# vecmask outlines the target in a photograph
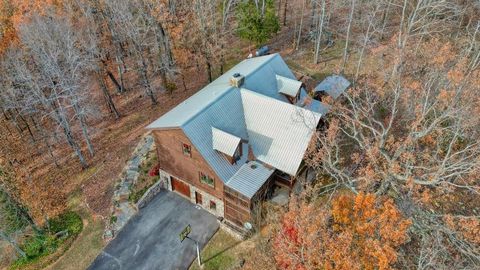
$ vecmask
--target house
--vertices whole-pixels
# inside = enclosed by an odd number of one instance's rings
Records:
[[[244,60],[198,92],[149,125],[147,129],[152,130],[156,142],[159,159],[161,181],[170,190],[175,191],[211,212],[238,226],[244,226],[251,222],[255,202],[263,198],[273,185],[292,187],[294,178],[305,169],[303,163],[305,152],[322,116],[328,111],[328,107],[307,95],[302,83],[298,81],[278,53]]]

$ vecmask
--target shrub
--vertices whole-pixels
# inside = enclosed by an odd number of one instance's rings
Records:
[[[116,223],[117,220],[117,216],[113,215],[110,217],[110,224]]]
[[[83,223],[81,218],[77,213],[69,211],[49,220],[49,231],[44,228],[44,230],[36,233],[32,236],[26,238],[20,248],[26,253],[26,257],[17,259],[10,269],[23,269],[27,265],[38,260],[40,258],[54,253],[65,240],[80,233],[83,228]],[[58,233],[65,232],[64,237],[59,237]]]
[[[56,234],[60,232],[64,231],[68,232],[69,235],[77,235],[82,231],[83,227],[83,223],[81,218],[77,213],[70,211],[68,211],[51,220],[50,221],[50,229],[52,233],[52,234]]]
[[[168,81],[165,86],[168,93],[171,94],[177,89],[177,85],[173,82]]]
[[[155,166],[151,168],[149,172],[149,176],[153,177],[155,176],[159,176],[160,164],[156,164]]]

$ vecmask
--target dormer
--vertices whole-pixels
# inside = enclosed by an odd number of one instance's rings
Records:
[[[235,164],[242,156],[242,142],[241,138],[216,128],[212,126],[212,143],[213,149],[221,153],[231,164]]]
[[[278,75],[276,75],[278,93],[283,95],[288,99],[291,104],[293,104],[297,103],[300,94],[300,90],[302,86],[302,82],[288,78]]]

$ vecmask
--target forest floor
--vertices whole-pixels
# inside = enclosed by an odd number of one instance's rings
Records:
[[[17,167],[22,167],[17,177],[30,177],[34,180],[62,186],[65,193],[69,195],[69,203],[82,209],[85,226],[84,230],[64,255],[48,269],[85,269],[101,250],[104,244],[101,238],[105,224],[110,216],[111,201],[114,186],[125,163],[138,141],[145,132],[145,127],[150,123],[196,92],[208,83],[206,74],[200,69],[193,68],[185,74],[187,89],[183,89],[182,84],[178,82],[179,88],[173,94],[161,93],[157,94],[159,105],[152,106],[149,99],[140,91],[132,90],[142,86],[136,85],[128,85],[129,91],[121,95],[115,95],[114,100],[122,117],[116,120],[103,109],[97,118],[90,121],[92,140],[96,151],[95,156],[88,160],[90,167],[83,171],[76,159],[72,154],[70,148],[63,144],[55,149],[54,155],[59,158],[60,168],[55,167],[50,157],[43,151],[33,153],[25,143],[25,139],[11,138],[16,155],[15,159],[18,163]],[[333,47],[325,49],[322,53],[323,57],[319,64],[312,64],[313,52],[310,45],[303,44],[302,48],[308,49],[292,50],[292,29],[285,28],[267,43],[273,53],[279,52],[284,58],[288,64],[297,74],[310,76],[316,81],[322,79],[336,71],[341,63],[343,43],[338,40]],[[247,56],[251,47],[248,43],[236,39],[232,44],[225,69],[227,70]],[[346,66],[346,74],[353,74],[354,64]],[[155,81],[154,86],[159,89],[159,82]],[[135,79],[126,77],[127,81]],[[350,56],[352,61],[355,56]]]

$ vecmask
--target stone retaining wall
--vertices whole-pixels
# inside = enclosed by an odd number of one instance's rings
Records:
[[[140,209],[146,206],[154,197],[156,195],[163,189],[165,189],[165,186],[163,181],[159,180],[153,186],[148,189],[145,193],[139,200],[136,205],[138,209]]]
[[[149,131],[140,140],[119,177],[120,179],[115,187],[114,195],[112,199],[113,203],[112,210],[112,217],[108,226],[104,234],[104,239],[110,241],[123,227],[133,215],[135,215],[138,209],[137,206],[129,201],[132,186],[135,185],[140,174],[139,171],[140,166],[146,159],[149,152],[155,149],[154,139]]]

